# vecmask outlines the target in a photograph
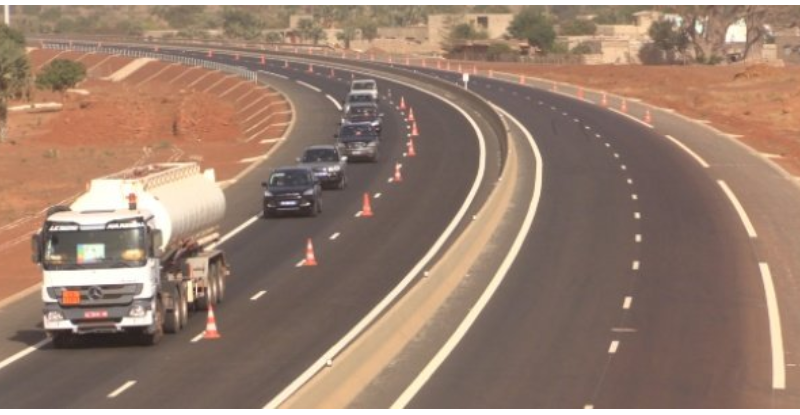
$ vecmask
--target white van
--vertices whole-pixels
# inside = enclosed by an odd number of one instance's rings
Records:
[[[355,93],[358,94],[369,94],[373,96],[373,101],[378,102],[378,90],[376,81],[372,79],[356,79],[351,82],[350,91],[351,94]]]

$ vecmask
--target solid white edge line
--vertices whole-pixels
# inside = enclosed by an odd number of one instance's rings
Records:
[[[250,225],[258,220],[259,216],[257,215],[252,217],[228,233],[222,237],[221,237],[219,241],[209,246],[209,249],[213,249],[222,244],[234,236],[241,232]]]
[[[623,305],[623,309],[627,310],[631,308],[632,303],[633,299],[631,296],[626,296],[624,299]]]
[[[295,81],[295,82],[310,89],[319,93],[323,92],[322,91],[321,89],[302,81],[298,80]]]
[[[272,76],[273,76],[287,80],[289,79],[289,77],[284,75],[268,71],[263,70],[259,70],[259,72]]]
[[[478,170],[472,186],[464,202],[448,226],[425,255],[404,277],[398,285],[365,316],[343,337],[329,349],[302,374],[265,405],[264,409],[276,409],[282,404],[314,376],[318,372],[324,368],[329,360],[334,358],[353,341],[380,316],[411,283],[415,281],[422,271],[441,249],[466,215],[468,210],[477,194],[486,171],[486,143],[482,132],[475,121],[461,108],[455,103],[440,96],[432,94],[416,86],[395,81],[409,87],[437,98],[453,108],[467,120],[476,133],[479,149]]]
[[[704,168],[709,168],[710,166],[706,161],[687,146],[681,142],[670,135],[665,135],[665,137],[682,149],[692,157]]]
[[[535,186],[530,206],[522,225],[509,252],[484,292],[452,335],[422,371],[390,407],[394,409],[405,408],[418,392],[423,387],[462,339],[481,313],[502,282],[515,261],[530,230],[541,198],[543,163],[539,150],[530,132],[515,118],[501,108],[493,105],[497,111],[501,112],[503,116],[512,121],[525,135],[532,149],[536,161]]]
[[[340,111],[342,110],[342,107],[340,103],[334,98],[330,95],[329,94],[325,94],[326,97],[334,104],[336,108]]]
[[[262,290],[250,298],[251,301],[255,301],[257,300],[267,293],[267,291],[266,290]]]
[[[643,121],[626,113],[624,113],[614,108],[609,108],[610,110],[628,118],[640,124],[652,129],[654,128],[654,126]]]
[[[128,381],[117,389],[111,393],[106,396],[111,399],[112,399],[118,396],[128,389],[133,386],[138,382],[134,380],[130,380],[132,381]]]
[[[756,238],[757,234],[746,212],[736,196],[728,186],[723,180],[716,180],[722,189],[733,205],[741,220],[750,238]]]
[[[759,266],[766,297],[770,332],[770,338],[772,357],[772,388],[782,390],[786,388],[785,360],[780,316],[774,284],[768,264],[760,261]]]
[[[201,340],[204,335],[205,335],[205,331],[200,332],[200,333],[190,340],[191,343],[196,343]]]
[[[585,408],[583,409],[590,410],[594,409],[594,406],[591,404],[587,404],[583,407]]]
[[[21,359],[50,343],[51,340],[49,338],[45,338],[34,345],[27,348],[7,358],[0,363],[0,370]]]

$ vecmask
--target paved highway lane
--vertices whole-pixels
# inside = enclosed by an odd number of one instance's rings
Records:
[[[423,93],[397,86],[392,89],[413,103],[423,136],[417,142],[418,158],[403,159],[405,129],[397,112],[387,110],[383,163],[352,165],[350,187],[342,192],[325,192],[323,215],[317,219],[258,220],[224,245],[234,266],[225,303],[216,312],[222,340],[189,342],[205,328],[204,316],[194,316],[185,332],[167,337],[155,348],[102,345],[72,350],[53,350],[46,347],[0,370],[0,401],[4,407],[259,407],[295,377],[361,318],[414,264],[438,236],[459,207],[475,175],[477,144],[474,133],[459,114]],[[303,145],[319,142],[319,137],[332,137],[337,116],[334,106],[324,95],[290,81],[283,86],[275,79],[276,86],[300,88],[289,91],[299,112],[297,128],[289,139],[263,167],[228,189],[229,211],[240,219],[225,225],[228,229],[258,212],[261,194],[258,184],[270,166],[292,162]],[[314,238],[319,268],[296,268],[297,262],[303,258],[304,240]],[[363,192],[382,196],[373,200],[374,219],[355,218]],[[321,77],[314,83],[325,92],[334,95],[344,87]],[[403,163],[403,184],[386,183],[393,172],[395,160]],[[19,330],[33,330],[38,314],[13,322]],[[37,302],[35,296],[18,304]]]
[[[409,406],[416,407],[714,407],[770,406],[771,380],[769,330],[757,258],[737,214],[715,180],[681,150],[650,129],[595,106],[556,95],[501,82],[482,79],[470,82],[472,89],[508,110],[533,132],[545,160],[543,203],[523,252],[482,317]]]

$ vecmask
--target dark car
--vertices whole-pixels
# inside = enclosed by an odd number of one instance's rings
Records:
[[[339,133],[335,135],[338,145],[342,151],[348,158],[348,160],[359,159],[367,159],[373,162],[377,162],[379,158],[380,135],[370,124],[361,124],[349,124],[341,126]]]
[[[380,134],[382,130],[382,126],[383,114],[380,113],[376,104],[372,103],[357,103],[351,105],[347,113],[344,114],[342,120],[341,125],[366,123],[371,126]]]
[[[342,155],[338,147],[334,145],[315,145],[305,149],[302,157],[297,159],[301,167],[305,167],[310,168],[321,183],[323,187],[328,186],[343,189],[347,186],[347,156]]]
[[[263,209],[265,218],[281,213],[304,213],[310,216],[315,216],[322,212],[321,201],[321,188],[320,183],[310,168],[294,166],[278,168],[271,173],[268,181],[262,183],[264,190]]]

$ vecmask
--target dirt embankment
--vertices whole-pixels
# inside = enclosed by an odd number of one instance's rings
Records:
[[[63,110],[55,112],[12,112],[9,116],[9,139],[0,145],[0,194],[4,200],[0,207],[0,253],[7,259],[0,273],[0,299],[40,281],[39,271],[30,262],[27,242],[30,233],[40,222],[43,209],[64,202],[84,191],[89,180],[138,164],[169,161],[199,161],[204,168],[215,168],[218,180],[223,181],[233,177],[248,166],[241,160],[263,154],[285,133],[292,116],[290,106],[284,97],[275,91],[223,73],[154,61],[136,70],[119,83],[103,79],[126,67],[132,60],[124,57],[48,50],[32,50],[29,55],[36,71],[56,57],[84,62],[90,77],[78,87],[90,94],[69,93],[64,96],[35,90],[32,102],[64,102]]]

